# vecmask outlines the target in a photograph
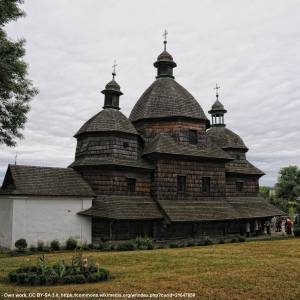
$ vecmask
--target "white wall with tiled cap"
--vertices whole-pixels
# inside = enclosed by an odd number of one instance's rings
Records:
[[[91,218],[78,215],[77,213],[92,206],[92,198],[74,197],[33,196],[21,197],[17,196],[10,200],[13,201],[13,215],[12,220],[5,220],[12,223],[12,239],[11,248],[13,248],[15,241],[21,238],[25,238],[29,246],[32,245],[37,245],[38,241],[42,241],[46,244],[50,244],[51,240],[59,240],[63,245],[70,236],[82,243],[90,243],[92,239],[91,224]],[[9,227],[9,224],[4,225]],[[0,246],[2,242],[0,239]]]

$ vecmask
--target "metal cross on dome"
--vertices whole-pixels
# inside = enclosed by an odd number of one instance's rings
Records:
[[[168,33],[166,29],[165,30],[163,34],[164,40],[164,51],[166,51],[167,37]]]
[[[216,82],[216,87],[214,88],[216,91],[216,98],[218,99],[219,96],[218,91],[220,89],[220,85],[219,87],[217,83]]]
[[[114,60],[114,63],[112,67],[113,69],[112,76],[113,74],[113,80],[115,78],[116,74],[116,67],[119,65],[116,64],[116,60]]]

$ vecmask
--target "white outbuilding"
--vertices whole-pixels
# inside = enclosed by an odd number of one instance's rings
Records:
[[[40,240],[46,244],[53,240],[57,240],[63,243],[71,237],[82,243],[91,243],[92,237],[92,228],[91,219],[77,214],[91,207],[94,194],[91,188],[77,172],[70,168],[62,168],[40,167],[16,165],[9,165],[0,192],[0,247],[13,249],[16,240],[23,238],[27,241],[28,245],[36,245]]]

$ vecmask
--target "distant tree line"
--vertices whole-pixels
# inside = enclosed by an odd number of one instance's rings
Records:
[[[271,203],[287,213],[288,213],[292,210],[300,212],[300,169],[296,166],[289,166],[283,168],[279,171],[279,175],[278,180],[274,188],[272,188],[265,186],[260,186],[260,195]]]

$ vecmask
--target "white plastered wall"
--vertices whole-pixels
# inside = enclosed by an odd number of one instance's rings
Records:
[[[29,197],[15,197],[13,200],[12,236],[12,244],[14,245],[15,241],[21,238],[25,238],[29,246],[32,245],[37,245],[38,241],[42,241],[47,244],[54,240],[59,240],[63,245],[69,237],[72,237],[83,243],[90,243],[92,238],[91,235],[91,218],[78,215],[78,212],[91,207],[92,203],[92,198],[66,197],[34,197]]]
[[[7,196],[0,196],[0,247],[8,248],[12,248],[12,229],[13,209],[13,200],[12,200]]]

